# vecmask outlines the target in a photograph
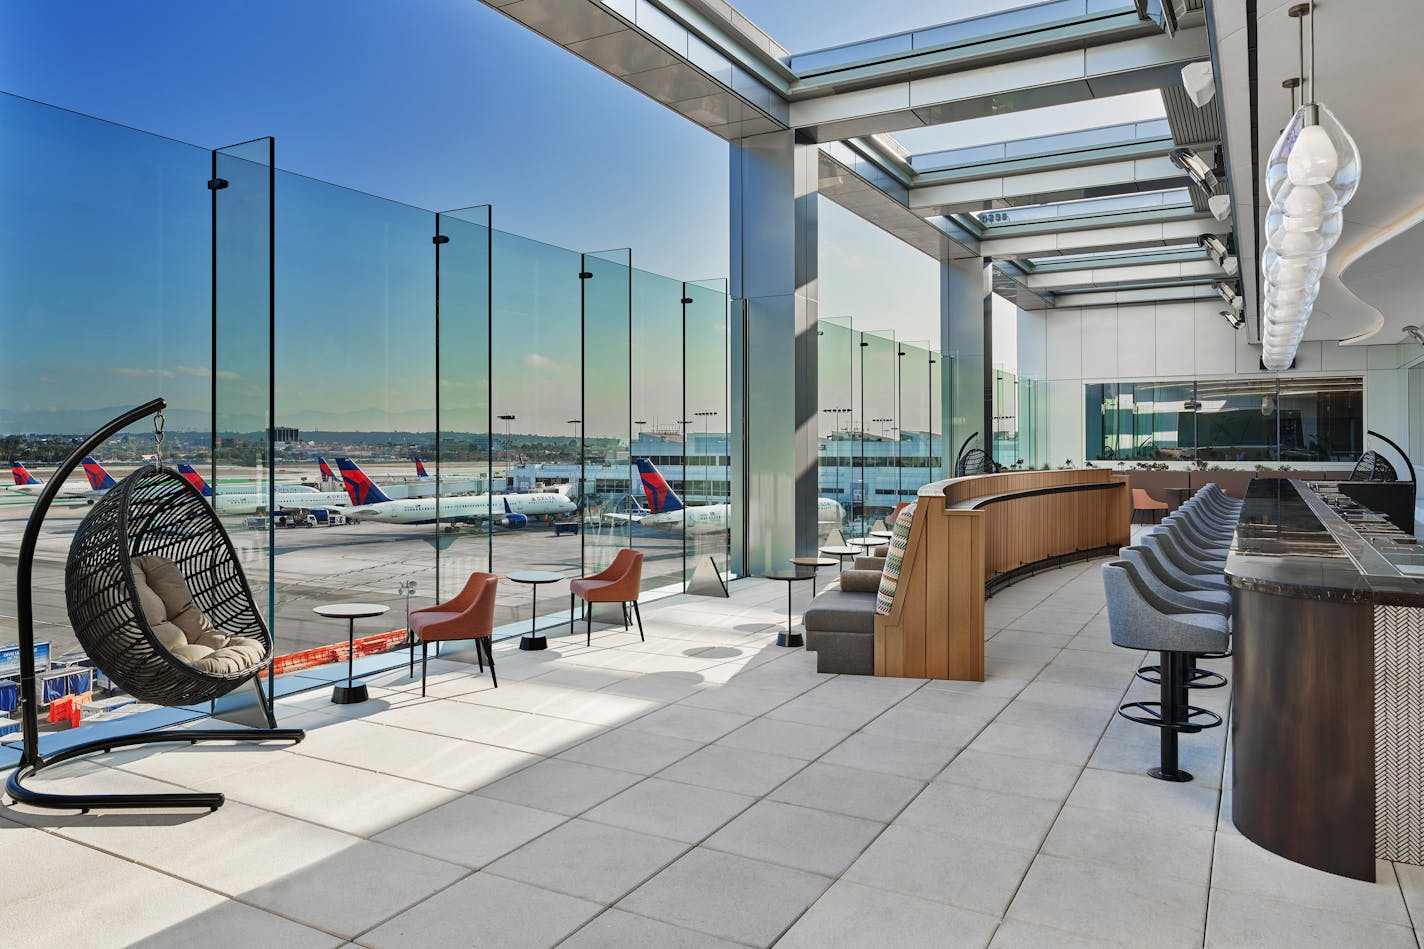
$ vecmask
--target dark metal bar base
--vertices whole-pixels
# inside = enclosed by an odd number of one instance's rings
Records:
[[[194,808],[215,810],[223,805],[225,798],[221,792],[190,792],[155,794],[61,794],[35,791],[23,786],[24,779],[44,769],[97,752],[109,753],[117,749],[151,744],[184,742],[194,744],[204,741],[236,741],[251,742],[282,741],[301,742],[306,735],[302,729],[209,729],[205,730],[162,730],[96,740],[66,749],[31,765],[23,765],[11,772],[5,790],[13,802],[46,809],[78,810],[85,814],[92,809],[135,809]]]
[[[1148,768],[1147,774],[1152,777],[1164,781],[1185,783],[1193,780],[1193,774],[1180,769],[1169,771],[1159,767]]]
[[[353,683],[336,685],[333,690],[332,703],[341,705],[362,703],[369,699],[368,688],[364,682],[357,681]]]
[[[538,651],[547,649],[547,641],[545,636],[541,635],[526,635],[520,638],[519,648],[523,651]]]
[[[804,646],[804,638],[802,633],[790,631],[780,631],[777,637],[777,645],[784,647],[800,647]]]

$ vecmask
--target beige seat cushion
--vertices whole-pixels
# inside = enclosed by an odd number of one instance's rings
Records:
[[[178,654],[177,650],[181,647],[185,648],[189,645],[185,635],[180,628],[170,622],[153,622],[150,617],[150,625],[161,644],[168,650],[176,655]]]
[[[217,632],[208,617],[197,607],[187,586],[186,579],[177,564],[167,558],[154,555],[145,555],[133,559],[133,563],[142,573],[147,586],[161,598],[167,620],[182,631],[188,643],[202,645],[215,649],[222,648],[227,638]],[[145,613],[153,624],[154,618],[145,602]],[[135,572],[136,586],[140,586]]]
[[[259,642],[241,637],[230,637],[221,648],[213,649],[205,646],[184,644],[169,651],[201,672],[225,675],[237,674],[249,670],[264,660],[264,649]]]
[[[172,625],[167,623],[167,612],[164,601],[160,595],[149,586],[143,572],[139,567],[134,570],[134,584],[142,614],[149,624],[156,629],[158,625]]]

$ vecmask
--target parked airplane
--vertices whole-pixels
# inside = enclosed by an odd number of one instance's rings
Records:
[[[59,497],[85,497],[91,500],[100,496],[117,483],[92,456],[85,456],[82,462],[90,486],[88,490],[66,487],[61,488]],[[38,496],[45,488],[46,482],[30,473],[20,461],[11,460],[11,469],[14,483],[9,490],[31,496]]]
[[[439,499],[439,522],[491,523],[508,528],[523,528],[530,517],[573,514],[577,506],[565,496],[551,492],[495,495],[488,494],[447,496]],[[428,524],[436,522],[436,498],[391,499],[350,458],[337,458],[352,506],[345,513],[357,519],[396,524]]]
[[[323,483],[335,481],[340,481],[340,479],[332,470],[323,457],[318,456],[318,460],[321,478]]]
[[[725,502],[690,507],[684,504],[650,459],[640,458],[636,462],[648,507],[639,507],[640,515],[604,514],[605,518],[632,521],[648,528],[673,533],[688,533],[697,534],[729,530],[730,504]],[[823,534],[842,525],[843,509],[839,503],[829,498],[819,498],[817,508],[819,530]]]
[[[435,480],[427,471],[422,460],[418,456],[411,459],[414,462],[417,478],[422,481]]]
[[[241,491],[223,490],[215,494],[203,477],[188,463],[179,463],[178,470],[181,476],[201,492],[203,496],[212,499],[214,510],[221,514],[255,514],[270,507],[267,492],[255,490],[255,485],[243,485]],[[350,503],[345,492],[321,492],[304,485],[275,485],[277,511],[287,508],[318,509],[333,507],[345,507]]]

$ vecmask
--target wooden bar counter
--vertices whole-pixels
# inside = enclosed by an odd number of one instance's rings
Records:
[[[1072,560],[1108,554],[1129,543],[1132,508],[1126,477],[1104,468],[976,475],[933,482],[920,489],[891,612],[875,618],[875,675],[981,681],[984,676],[984,609],[986,595],[1022,576]]]

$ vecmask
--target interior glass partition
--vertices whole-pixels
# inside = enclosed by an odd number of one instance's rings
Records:
[[[1249,462],[1275,460],[1278,456],[1278,435],[1275,415],[1276,379],[1242,380],[1200,381],[1196,384],[1197,459],[1207,461]]]
[[[166,464],[190,460],[202,471],[211,456],[212,386],[212,196],[207,187],[214,163],[211,151],[0,93],[0,371],[0,450],[5,461],[18,460],[37,482],[46,482],[76,442],[121,412],[161,395],[168,400],[163,456]],[[32,578],[42,735],[137,708],[130,697],[113,693],[79,648],[65,610],[64,562],[75,530],[108,482],[96,467],[92,482],[81,468],[70,478],[44,521]],[[0,559],[11,565],[0,571],[0,743],[18,739],[19,720],[14,714],[19,660],[14,561],[40,485],[14,485],[14,491],[0,491]],[[147,419],[104,443],[93,456],[108,475],[120,480],[155,454],[152,424]],[[70,713],[47,722],[57,700],[72,706]],[[249,432],[264,428],[260,416],[242,427]],[[261,570],[249,573],[250,580],[265,581]]]
[[[1302,464],[1314,462],[1354,462],[1364,450],[1365,434],[1364,430],[1363,387],[1354,379],[1287,378],[1280,379],[1275,411],[1278,433],[1279,457],[1281,461]],[[1417,399],[1411,403],[1418,411],[1424,402]]]
[[[728,296],[724,279],[682,284],[684,359],[683,415],[685,436],[684,501],[691,504],[684,515],[683,540],[686,578],[690,580],[698,565],[710,558],[724,577],[729,570],[731,511],[729,428],[730,401],[728,367],[730,338],[728,328]]]
[[[860,528],[862,533],[891,512],[899,497],[898,390],[897,347],[892,333],[864,332],[860,336],[861,372],[860,457],[860,479],[864,487]]]
[[[279,674],[344,659],[347,631],[341,623],[313,615],[312,608],[326,603],[358,601],[386,604],[392,610],[384,617],[356,623],[356,639],[389,633],[388,641],[367,643],[363,652],[403,643],[404,610],[437,603],[437,548],[442,538],[436,520],[434,484],[417,477],[413,459],[434,459],[436,421],[434,213],[296,174],[277,172],[277,200],[282,212],[277,233],[276,425],[295,436],[275,451],[278,499],[283,505],[275,540],[277,578],[276,619],[280,631]],[[351,503],[342,513],[351,523],[318,516],[310,506],[326,501]],[[413,580],[418,592],[407,599],[401,588]],[[304,484],[322,489],[316,497],[300,489]],[[336,477],[323,478],[322,460]]]
[[[492,569],[499,574],[535,568],[579,577],[583,569],[583,534],[554,533],[553,520],[579,519],[579,505],[588,503],[583,484],[583,441],[582,292],[583,254],[496,230],[493,235],[493,281],[491,401],[495,420],[508,422],[509,433],[493,463],[494,490],[520,494],[558,495],[563,501],[551,500],[551,511],[532,516],[511,517],[498,509],[513,500],[497,498],[492,540]],[[502,581],[496,611],[497,625],[530,620],[534,603],[531,586]],[[541,616],[568,609],[566,583],[541,588],[536,602]]]
[[[579,411],[581,443],[580,501],[582,510],[583,560],[582,571],[589,575],[610,566],[619,549],[632,546],[631,521],[600,516],[605,505],[615,505],[628,494],[632,478],[631,456],[631,251],[624,249],[583,255],[580,274],[582,314],[582,404]]]
[[[459,592],[473,572],[490,572],[495,497],[491,494],[492,425],[489,391],[491,363],[491,207],[485,205],[438,214],[435,239],[436,309],[436,386],[434,394],[438,421],[433,473],[435,498],[442,526],[435,540],[437,567],[434,591],[421,590],[419,578],[411,577],[396,585],[403,599],[429,594],[443,602]],[[408,625],[403,614],[400,621],[390,625]]]
[[[993,461],[1006,468],[1017,467],[1021,460],[1021,450],[1019,444],[1019,403],[1018,382],[1017,375],[996,366],[993,378]]]
[[[855,462],[858,439],[855,434],[855,417],[859,401],[855,394],[859,355],[858,342],[849,317],[825,317],[818,320],[818,385],[819,425],[818,477],[820,497],[835,499],[842,508],[841,522],[849,524],[854,510],[857,473]]]
[[[931,353],[926,341],[899,344],[898,366],[900,386],[898,412],[899,422],[898,445],[899,501],[912,502],[920,487],[934,479],[932,473],[934,462],[933,449]]]
[[[630,454],[635,464],[642,460],[652,465],[675,491],[685,492],[684,475],[686,456],[682,433],[684,375],[687,356],[683,328],[684,293],[682,281],[634,269],[633,275],[632,340],[632,423],[635,429]],[[634,546],[644,554],[643,589],[681,586],[685,572],[683,539],[675,524],[666,524],[667,517],[640,522],[660,504],[634,469],[625,490],[623,502],[604,502],[606,520],[641,519],[630,529]]]
[[[927,473],[929,481],[937,481],[948,477],[949,461],[946,457],[946,448],[944,423],[946,415],[944,408],[945,393],[944,380],[945,367],[950,361],[946,355],[932,350],[929,355],[930,401],[929,419],[930,425],[930,451],[931,467]]]

